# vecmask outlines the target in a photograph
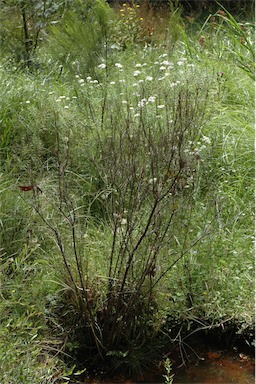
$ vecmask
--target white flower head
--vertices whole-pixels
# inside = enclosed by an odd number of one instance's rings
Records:
[[[209,137],[203,135],[202,137],[202,141],[207,144],[211,144],[211,141]]]
[[[98,68],[101,69],[105,69],[106,68],[106,64],[104,63],[102,63],[98,65]]]
[[[115,63],[115,66],[120,69],[123,68],[122,64],[118,63]]]
[[[155,96],[151,96],[148,98],[148,102],[154,103],[156,99],[156,97]]]
[[[146,79],[146,81],[152,81],[153,79],[153,77],[149,76],[147,76]]]
[[[174,64],[171,62],[166,60],[160,63],[163,65],[166,66],[171,66]]]
[[[143,108],[147,103],[147,99],[144,98],[140,100],[138,104],[139,109],[140,108]]]
[[[153,178],[148,181],[148,182],[150,185],[158,183],[157,182],[157,178]]]

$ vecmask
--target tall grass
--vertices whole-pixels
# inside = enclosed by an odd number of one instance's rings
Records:
[[[251,28],[243,29],[230,14],[216,13],[217,23],[209,18],[201,29],[192,35],[183,31],[184,41],[170,30],[171,38],[159,46],[155,45],[157,37],[152,36],[146,43],[140,38],[126,47],[115,40],[122,29],[126,34],[127,28],[120,20],[111,34],[102,35],[97,28],[92,45],[84,45],[74,15],[48,35],[49,43],[39,53],[46,66],[33,75],[21,71],[12,73],[9,68],[1,67],[2,98],[1,121],[1,241],[1,331],[3,343],[1,355],[4,365],[1,382],[43,382],[56,379],[65,380],[65,376],[76,370],[102,360],[109,366],[139,370],[158,350],[159,331],[178,341],[169,330],[178,322],[183,330],[202,326],[235,323],[241,332],[253,326],[252,194],[253,164],[252,132],[253,122],[253,80],[246,69],[251,57]],[[70,372],[64,370],[60,355],[77,362]],[[22,357],[22,369],[14,365],[14,347]],[[75,43],[74,57],[66,55],[66,48],[70,41]],[[180,16],[177,12],[170,20],[178,24]],[[23,192],[18,186],[32,186],[31,190]],[[243,57],[238,63],[236,49]],[[246,47],[239,39],[243,35]]]

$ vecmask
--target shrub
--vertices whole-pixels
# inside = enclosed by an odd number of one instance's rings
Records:
[[[98,115],[103,117],[102,123],[90,135],[91,149],[87,148],[87,159],[93,166],[99,182],[98,194],[95,199],[104,199],[106,221],[101,224],[105,240],[94,262],[91,245],[93,243],[86,231],[87,223],[93,224],[90,216],[84,215],[83,210],[69,185],[69,165],[63,152],[63,147],[59,146],[57,153],[57,188],[52,189],[55,199],[46,192],[35,194],[34,208],[59,248],[64,263],[65,299],[65,307],[69,308],[69,326],[77,324],[74,330],[80,357],[90,354],[92,358],[98,357],[106,361],[114,359],[116,365],[129,365],[138,370],[146,348],[150,352],[150,343],[156,335],[157,325],[153,323],[157,312],[157,294],[156,287],[166,274],[199,238],[185,241],[194,204],[199,164],[199,159],[194,150],[204,118],[207,99],[207,87],[203,89],[186,84],[171,98],[163,92],[163,105],[150,98],[138,102],[139,114],[133,117],[125,104],[120,115],[120,105],[112,103],[112,94],[107,94],[102,107],[104,111]],[[208,234],[203,229],[200,237]],[[49,219],[47,212],[52,211]]]

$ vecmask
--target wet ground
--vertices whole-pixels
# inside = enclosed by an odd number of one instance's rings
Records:
[[[214,384],[255,384],[255,366],[254,359],[251,357],[242,353],[234,352],[214,351],[210,351],[202,355],[205,360],[199,360],[191,365],[187,368],[181,371],[176,373],[173,383],[191,383]]]
[[[190,383],[203,384],[255,384],[255,361],[254,357],[235,350],[230,351],[214,350],[208,348],[198,353],[198,357],[194,354],[190,357],[189,355],[186,357],[190,358],[190,363],[186,367],[178,368],[177,366],[178,362],[173,358],[174,376],[173,384],[186,384]],[[147,372],[139,376],[131,378],[126,378],[121,375],[110,379],[98,380],[86,380],[85,383],[96,384],[115,384],[119,383],[126,384],[152,383],[159,384],[164,384],[164,379],[163,377],[164,371],[160,364],[158,372]],[[172,354],[168,357],[172,360]]]

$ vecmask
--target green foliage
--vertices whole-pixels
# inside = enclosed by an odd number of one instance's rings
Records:
[[[83,76],[90,74],[93,76],[95,75],[95,66],[99,61],[100,57],[105,56],[109,37],[111,32],[110,25],[110,21],[111,11],[107,4],[104,0],[88,1],[84,3],[80,2],[76,2],[77,6],[67,11],[61,23],[54,25],[51,30],[50,49],[53,57],[59,61],[64,67]]]
[[[45,66],[30,74],[26,71],[14,71],[4,60],[0,69],[1,87],[1,102],[0,243],[0,318],[1,382],[46,383],[52,381],[66,382],[71,375],[74,383],[83,372],[79,370],[89,362],[138,371],[158,352],[159,336],[167,323],[170,330],[179,324],[185,338],[191,329],[236,323],[241,333],[253,326],[253,217],[253,162],[254,85],[249,72],[245,70],[252,57],[252,28],[236,22],[230,14],[215,13],[215,20],[208,19],[201,29],[183,31],[179,10],[167,21],[178,28],[178,32],[165,30],[167,38],[158,46],[143,39],[143,29],[136,35],[137,26],[146,27],[139,7],[128,50],[113,47],[114,42],[123,45],[129,27],[118,19],[113,30],[108,28],[111,13],[104,1],[88,2],[69,3],[62,18],[47,31],[48,43],[42,45],[38,53]],[[171,365],[166,361],[166,380],[173,380]],[[29,191],[21,191],[18,186],[32,186]],[[244,38],[245,46],[238,40]],[[180,31],[186,39],[180,39]]]
[[[223,42],[221,51],[218,52],[220,56],[224,50],[233,58],[239,67],[244,71],[253,79],[255,75],[255,53],[253,33],[253,24],[249,22],[243,23],[238,23],[236,20],[223,6],[216,14],[209,16],[199,33],[209,32],[209,28],[211,30],[216,29],[215,37],[218,38],[221,31]]]
[[[56,342],[48,336],[48,341],[44,340],[45,331],[47,328],[46,321],[46,298],[52,291],[53,287],[45,273],[45,268],[46,264],[42,257],[38,261],[34,257],[33,250],[24,244],[24,248],[17,254],[10,258],[9,252],[3,253],[0,262],[0,286],[1,290],[0,299],[1,325],[0,330],[0,356],[3,369],[1,369],[0,376],[1,383],[17,382],[26,383],[46,383],[53,375],[58,365],[57,359],[53,360],[51,356],[46,353],[47,345],[52,347],[56,346]],[[3,224],[8,225],[5,216]],[[10,241],[10,246],[15,242]],[[61,361],[59,366],[61,369]]]
[[[155,12],[154,7],[147,1],[139,2],[124,3],[121,7],[117,7],[118,15],[118,20],[112,20],[113,28],[112,38],[113,42],[112,46],[116,49],[124,50],[129,48],[133,49],[137,46],[157,45],[168,44],[169,49],[173,49],[174,45],[182,36],[182,32],[184,24],[181,16],[182,14],[182,9],[177,2],[166,4],[161,8],[159,12]]]
[[[225,60],[232,61],[250,77],[254,80],[255,69],[254,25],[249,15],[249,21],[238,22],[227,10],[220,5],[220,9],[215,13],[209,15],[202,26],[198,25],[195,18],[189,18],[189,27],[187,24],[187,30],[183,32],[183,39],[188,55],[194,59],[201,60],[203,54],[204,55],[210,59],[210,60],[218,58],[224,61]],[[198,44],[194,44],[194,36],[196,30],[198,30]],[[193,45],[191,43],[193,39]]]
[[[117,43],[120,48],[125,49],[131,47],[136,44],[144,42],[143,33],[143,19],[140,15],[140,4],[131,4],[131,5],[124,3],[122,7],[119,10],[119,15],[118,22],[115,20],[112,21],[113,25],[113,40]]]
[[[7,57],[14,61],[14,62],[23,67],[32,68],[35,64],[35,53],[48,25],[53,22],[55,18],[59,18],[63,12],[64,6],[62,1],[40,0],[27,1],[25,0],[8,0],[0,4],[2,21],[0,32],[1,46]]]
[[[166,372],[165,376],[164,374],[163,376],[165,380],[165,384],[172,384],[173,382],[174,374],[172,374],[172,364],[169,358],[168,357],[165,361],[164,365]]]

